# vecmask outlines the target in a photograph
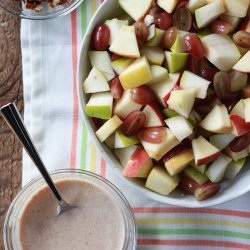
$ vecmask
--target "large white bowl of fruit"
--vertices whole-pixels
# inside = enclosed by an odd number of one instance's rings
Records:
[[[88,128],[102,154],[115,171],[131,185],[153,199],[170,204],[189,207],[201,207],[219,204],[230,200],[248,192],[250,188],[250,166],[248,161],[250,149],[250,86],[248,80],[250,69],[250,19],[248,15],[249,1],[213,0],[157,0],[106,0],[98,10],[90,23],[83,42],[78,67],[78,89],[81,111]]]

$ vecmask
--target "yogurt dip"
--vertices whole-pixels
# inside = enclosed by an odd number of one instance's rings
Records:
[[[57,201],[47,186],[42,178],[38,178],[31,182],[23,188],[11,204],[6,217],[4,227],[4,242],[6,250],[81,250],[136,250],[136,226],[134,217],[128,202],[119,190],[107,180],[90,172],[78,170],[59,170],[50,174],[62,196],[69,203],[78,207],[65,212],[58,217],[56,215]]]

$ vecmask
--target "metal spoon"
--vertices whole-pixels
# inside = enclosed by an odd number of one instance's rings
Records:
[[[65,201],[59,193],[46,168],[37,152],[37,151],[34,145],[22,120],[21,116],[16,107],[14,103],[10,103],[0,108],[0,112],[9,126],[15,134],[22,144],[32,160],[38,169],[48,185],[53,193],[58,202],[57,211],[57,216],[61,215],[62,213],[76,207],[73,205],[71,205],[66,202]]]

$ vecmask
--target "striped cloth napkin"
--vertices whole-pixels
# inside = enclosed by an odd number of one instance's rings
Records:
[[[82,39],[88,23],[100,2],[95,0],[87,0],[75,11],[67,16],[43,22],[22,20],[21,32],[25,112],[25,122],[47,167],[51,170],[62,168],[79,168],[89,170],[104,176],[115,184],[124,194],[133,208],[138,226],[138,249],[191,249],[250,249],[250,193],[235,200],[216,207],[199,209],[194,209],[175,207],[156,202],[143,196],[120,178],[113,175],[112,169],[106,163],[93,143],[80,116],[76,88],[76,65]],[[28,157],[24,152],[23,161],[23,185],[39,174]]]

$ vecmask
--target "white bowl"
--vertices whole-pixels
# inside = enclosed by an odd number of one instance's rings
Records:
[[[107,162],[120,177],[126,179],[129,186],[138,190],[143,194],[157,201],[168,204],[185,207],[204,207],[216,205],[231,200],[244,194],[250,191],[250,172],[249,167],[250,163],[248,160],[247,166],[244,167],[245,170],[238,175],[233,181],[223,181],[221,191],[215,196],[207,200],[200,202],[196,200],[194,196],[188,195],[183,195],[177,191],[174,192],[167,197],[156,193],[145,188],[142,181],[135,179],[128,179],[122,176],[122,166],[114,155],[104,144],[99,142],[95,134],[95,127],[84,111],[85,104],[87,103],[88,97],[82,90],[82,83],[89,73],[90,65],[88,57],[88,53],[90,46],[92,32],[95,26],[104,22],[105,20],[119,16],[120,10],[117,0],[106,0],[98,9],[91,21],[86,32],[82,45],[78,65],[77,81],[78,93],[80,104],[81,113],[86,124],[88,130],[101,153],[103,155]]]

